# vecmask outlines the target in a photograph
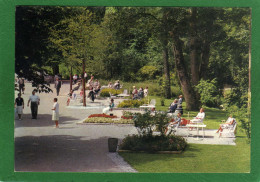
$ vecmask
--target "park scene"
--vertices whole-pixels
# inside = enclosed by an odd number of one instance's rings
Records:
[[[177,7],[76,7],[54,6],[17,6],[15,17],[15,78],[14,103],[15,171],[38,172],[96,172],[155,173],[250,173],[251,111],[251,87],[250,83],[251,55],[251,8]]]

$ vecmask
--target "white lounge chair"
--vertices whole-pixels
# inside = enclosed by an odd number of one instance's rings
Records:
[[[140,109],[148,109],[151,108],[149,109],[155,108],[156,102],[155,98],[154,100],[153,98],[148,105],[144,104],[145,105],[140,106]]]
[[[235,123],[229,126],[224,128],[223,129],[222,133],[220,130],[219,135],[220,138],[221,136],[222,138],[223,134],[227,135],[231,137],[235,137],[235,133],[237,125],[236,121],[233,122]]]
[[[126,97],[130,96],[127,91],[127,89],[124,89],[123,93],[116,96],[119,97]]]
[[[178,128],[180,124],[179,122],[178,124],[172,125],[170,124],[168,127],[168,129],[166,135],[174,133],[176,133]]]
[[[72,105],[77,105],[83,102],[83,97],[78,94],[76,94],[76,96],[70,99],[69,105],[71,106]]]

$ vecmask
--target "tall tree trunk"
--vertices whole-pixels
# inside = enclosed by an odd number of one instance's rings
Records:
[[[82,74],[81,78],[82,80],[83,94],[83,106],[87,107],[86,106],[86,100],[85,85],[85,79],[84,75],[85,69],[85,61],[83,58],[82,63],[83,63],[82,66]]]
[[[206,40],[204,40],[202,44],[201,60],[200,71],[200,78],[204,78],[202,79],[206,80],[208,75],[207,74],[207,70],[209,61],[210,53],[210,42]]]
[[[53,65],[52,69],[53,71],[54,76],[55,75],[59,74],[59,65]]]
[[[169,63],[168,46],[168,37],[169,39],[168,32],[168,26],[167,13],[167,9],[164,9],[162,22],[163,22],[162,26],[163,30],[161,34],[161,40],[163,47],[162,53],[163,55],[164,70],[165,84],[165,89],[164,87],[165,93],[165,97],[168,99],[172,98],[171,97],[171,87],[170,78]]]
[[[171,97],[171,91],[170,78],[169,67],[168,56],[169,58],[168,54],[168,50],[167,46],[164,46],[163,51],[164,68],[165,84],[165,97],[168,99],[172,98]]]
[[[70,92],[72,89],[72,67],[71,65],[70,74]]]
[[[177,73],[181,84],[184,96],[186,102],[186,106],[187,110],[197,110],[199,106],[199,102],[196,99],[195,91],[194,90],[190,82],[189,75],[188,77],[187,71],[185,65],[183,53],[182,48],[183,43],[182,42],[178,36],[178,35],[171,32],[171,35],[173,39],[174,45],[173,44],[173,49],[175,60],[175,64],[177,69]]]
[[[196,86],[199,82],[200,79],[199,74],[199,68],[200,62],[199,64],[198,47],[197,29],[196,24],[197,26],[197,8],[192,7],[190,11],[191,15],[190,28],[190,57],[191,75],[191,80],[193,85]]]

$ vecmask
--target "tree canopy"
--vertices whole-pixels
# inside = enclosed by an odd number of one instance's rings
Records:
[[[219,90],[228,85],[238,90],[241,96],[246,94],[248,90],[248,74],[250,34],[250,8],[214,8],[142,7],[54,7],[23,6],[16,9],[16,54],[15,71],[18,75],[32,81],[35,86],[42,90],[50,91],[48,87],[44,82],[42,75],[59,73],[68,78],[70,67],[78,73],[81,68],[82,60],[86,61],[86,72],[99,78],[110,79],[118,79],[126,81],[163,80],[164,97],[171,98],[171,86],[181,85],[188,109],[198,109],[201,96],[196,87],[203,80],[213,80]]]

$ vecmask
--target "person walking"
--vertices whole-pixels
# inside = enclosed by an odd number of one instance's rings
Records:
[[[73,77],[73,81],[75,85],[76,84],[78,79],[78,77],[76,73]]]
[[[59,128],[59,122],[58,124],[59,118],[59,105],[57,101],[59,100],[56,98],[54,98],[53,103],[54,101],[53,108],[50,110],[53,110],[52,119],[54,122],[55,120],[55,128]]]
[[[32,119],[37,119],[38,107],[40,104],[40,97],[36,95],[35,96],[35,91],[32,91],[32,94],[29,98],[27,106],[29,107],[29,103],[31,102],[31,109]]]
[[[60,89],[62,84],[61,80],[58,78],[57,77],[54,85],[56,89],[57,96],[59,96]]]
[[[15,100],[15,104],[16,110],[20,121],[22,118],[21,117],[23,113],[24,105],[24,101],[22,97],[21,98],[21,93],[18,93],[18,96]]]
[[[24,83],[24,79],[20,78],[19,78],[18,82],[19,86],[19,92],[22,93],[22,91],[24,95],[24,89],[25,91],[24,87],[25,87]]]

